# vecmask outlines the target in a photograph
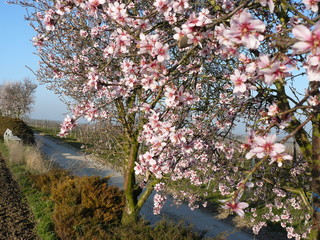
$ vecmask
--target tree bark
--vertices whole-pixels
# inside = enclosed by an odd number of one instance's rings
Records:
[[[137,221],[138,217],[139,210],[137,208],[137,197],[135,193],[135,186],[136,182],[134,170],[135,163],[137,160],[140,143],[136,141],[132,141],[130,147],[130,149],[128,159],[126,166],[124,178],[124,190],[125,206],[122,217],[122,223],[123,225],[127,225],[133,222]]]
[[[319,235],[320,225],[320,114],[318,114],[312,122],[313,127],[312,138],[312,195],[313,197],[312,202],[313,210],[312,227],[310,237],[309,239],[313,240],[317,240],[320,239],[320,233]]]

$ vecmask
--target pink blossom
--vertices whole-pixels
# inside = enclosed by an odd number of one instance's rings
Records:
[[[168,50],[168,46],[169,48],[168,44],[163,45],[162,43],[158,42],[157,41],[153,49],[153,53],[157,56],[157,60],[160,62],[162,62],[166,60],[169,60],[170,58],[170,56]]]
[[[266,136],[262,137],[258,136],[254,138],[254,144],[252,149],[246,154],[246,158],[249,159],[253,157],[255,154],[258,158],[262,158],[267,155],[272,156],[270,157],[275,156],[280,153],[284,152],[285,148],[284,144],[275,143],[276,139],[276,135],[268,135],[270,136]]]
[[[234,85],[235,86],[233,92],[234,93],[237,95],[239,95],[245,92],[246,90],[246,83],[247,78],[245,74],[241,74],[239,70],[237,68],[234,73],[234,75],[231,75],[230,78]]]
[[[153,91],[157,89],[159,85],[158,84],[155,78],[153,77],[155,76],[149,75],[144,75],[142,79],[141,80],[141,84],[143,89],[145,90],[149,90],[149,89]]]
[[[320,54],[316,54],[318,55],[314,55],[308,56],[307,62],[304,67],[307,69],[307,73],[309,81],[320,81]]]
[[[174,29],[176,33],[176,34],[173,35],[173,38],[178,41],[182,39],[185,35],[185,34],[180,28],[176,27],[174,27]]]
[[[64,15],[66,12],[70,12],[71,8],[70,10],[70,7],[65,4],[64,4],[59,1],[58,1],[56,5],[55,6],[56,10],[57,8],[56,13],[60,15]]]
[[[270,165],[271,164],[275,162],[277,163],[278,167],[282,167],[284,159],[285,160],[292,160],[292,156],[288,155],[290,154],[282,153],[277,153],[276,155],[272,156],[271,157]]]
[[[220,3],[222,8],[227,12],[229,12],[233,10],[234,8],[234,6],[235,2],[230,0],[220,0],[219,3]]]
[[[162,194],[156,193],[154,197],[154,204],[153,211],[154,215],[156,215],[160,214],[161,209],[163,208],[164,202],[165,202],[167,198],[166,196]]]
[[[169,1],[167,0],[156,0],[153,5],[156,7],[157,11],[161,12],[159,13],[163,13],[167,11],[168,11],[169,7]]]
[[[146,35],[142,33],[140,35],[140,42],[139,42],[137,47],[139,48],[139,53],[142,54],[147,53],[151,54],[155,44],[158,40],[159,36],[157,34],[153,35]]]
[[[65,121],[61,124],[61,128],[59,133],[58,136],[63,137],[65,137],[74,126],[76,126],[75,119],[70,117],[70,116],[66,115],[68,116],[63,120]]]
[[[166,96],[165,102],[167,106],[168,107],[172,107],[177,105],[176,96],[176,90],[167,86],[166,85],[165,92],[165,98]]]
[[[302,25],[298,25],[293,28],[292,32],[294,35],[299,41],[292,46],[293,49],[298,52],[305,52],[310,51],[314,53],[314,54],[319,53],[320,53],[320,22],[317,22],[312,31],[309,30],[306,26]]]
[[[318,4],[320,1],[318,0],[303,0],[303,2],[306,6],[306,9],[308,10],[312,9],[310,10],[316,13],[317,11],[318,13]]]
[[[105,3],[105,0],[90,0],[88,1],[91,6],[96,7]]]
[[[276,103],[273,103],[270,107],[269,105],[268,114],[270,116],[274,116],[279,113],[279,109]]]
[[[43,35],[39,35],[41,36],[33,37],[32,40],[34,46],[40,47],[44,46],[44,42],[48,39]]]
[[[245,214],[243,209],[247,208],[249,205],[248,203],[242,202],[236,202],[232,201],[234,202],[228,202],[222,207],[225,209],[230,209],[236,213],[241,217],[244,217],[244,213]]]
[[[311,96],[310,98],[309,96],[308,103],[312,106],[318,106],[316,105],[320,104],[320,102],[317,96]]]
[[[290,76],[290,69],[285,65],[289,63],[289,60],[288,60],[284,62],[274,61],[276,60],[271,61],[267,55],[261,55],[260,54],[258,63],[259,73],[263,75],[264,77],[264,82],[269,85],[273,84],[274,80],[281,79],[285,77]]]
[[[259,42],[263,40],[263,36],[257,32],[264,32],[265,30],[265,26],[263,22],[261,20],[255,19],[252,16],[248,11],[244,10],[245,11],[242,11],[240,15],[235,16],[231,21],[231,26],[229,31],[228,32],[227,36],[231,37],[233,42],[243,44],[248,48],[253,49],[257,49],[261,43]]]
[[[263,6],[267,6],[267,4],[269,8],[271,13],[275,12],[274,11],[274,0],[260,0],[260,4]]]
[[[52,10],[50,11],[51,10],[47,11],[46,12],[46,13],[43,19],[43,22],[45,26],[46,30],[51,31],[55,30],[55,27],[53,18],[53,14],[54,14]]]
[[[183,13],[183,11],[189,8],[188,0],[176,0],[171,3],[173,11],[177,13]]]
[[[83,37],[87,37],[88,36],[88,32],[84,30],[80,30],[80,36]]]
[[[120,3],[116,1],[113,3],[109,2],[109,7],[107,10],[108,13],[110,17],[114,19],[118,23],[122,25],[130,24],[131,26],[132,22],[132,20],[133,19],[129,18],[127,11],[126,6],[124,3]]]
[[[88,73],[88,77],[89,81],[88,80],[87,85],[90,89],[94,88],[97,89],[98,87],[99,76],[97,74],[95,69],[90,69],[92,70]]]

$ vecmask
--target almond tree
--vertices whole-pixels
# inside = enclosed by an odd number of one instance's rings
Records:
[[[37,85],[33,83],[30,79],[26,78],[21,82],[7,82],[0,86],[0,111],[3,116],[21,117],[26,114],[30,113],[32,110],[32,106],[34,103],[35,96],[34,95]]]
[[[53,90],[74,100],[73,116],[65,118],[60,135],[64,136],[75,126],[77,118],[84,116],[90,121],[108,120],[122,127],[126,142],[127,156],[123,161],[125,181],[124,190],[126,204],[122,220],[124,225],[136,220],[140,209],[153,190],[156,190],[154,212],[158,214],[166,198],[165,191],[172,184],[182,184],[188,181],[198,188],[198,193],[205,195],[210,191],[218,191],[225,200],[224,208],[243,216],[247,213],[254,223],[253,230],[255,234],[268,223],[257,216],[272,222],[279,222],[287,231],[288,237],[317,239],[320,226],[320,154],[319,73],[320,35],[318,19],[318,1],[259,0],[217,1],[159,0],[134,1],[78,0],[52,1],[39,0],[14,2],[35,10],[28,17],[38,35],[33,39],[41,61],[37,75],[40,81],[49,85]],[[191,208],[198,207],[199,194],[189,192],[177,186],[177,193],[173,195],[177,202],[187,198]],[[248,135],[247,140],[237,140],[232,133],[242,121]],[[293,137],[300,149],[300,155],[295,151],[292,156],[287,153],[284,144]],[[298,80],[309,84],[303,91],[294,87]],[[144,180],[138,183],[136,179],[137,174],[143,176]],[[285,135],[278,141],[277,135]],[[256,211],[262,205],[262,211]]]

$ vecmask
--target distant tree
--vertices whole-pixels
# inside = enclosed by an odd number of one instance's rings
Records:
[[[3,116],[21,117],[26,114],[31,112],[35,97],[34,95],[37,85],[27,78],[26,77],[23,81],[19,82],[7,82],[0,86],[0,111]]]

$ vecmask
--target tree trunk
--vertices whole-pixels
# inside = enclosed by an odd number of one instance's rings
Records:
[[[130,146],[130,149],[128,159],[126,166],[124,178],[124,190],[125,206],[122,217],[122,223],[123,225],[127,225],[133,222],[137,221],[138,216],[140,208],[139,210],[137,207],[137,195],[135,192],[135,187],[136,183],[134,170],[135,162],[137,161],[139,146],[140,145],[137,141],[133,141]]]
[[[314,240],[319,240],[320,238],[319,229],[320,231],[320,114],[318,114],[313,121],[312,148],[312,197],[313,195],[312,204],[314,209],[313,213],[311,234],[309,239]]]

